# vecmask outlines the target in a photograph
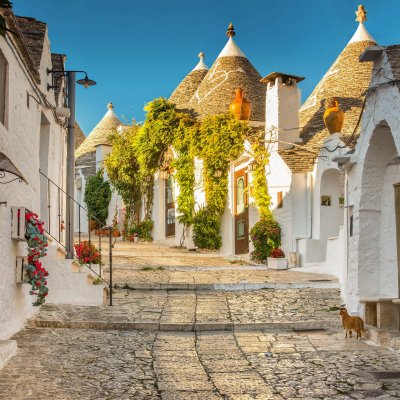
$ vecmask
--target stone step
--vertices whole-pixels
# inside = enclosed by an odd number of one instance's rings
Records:
[[[49,295],[46,300],[46,304],[64,304],[94,306],[100,306],[107,303],[107,291],[103,284],[97,285],[93,285],[94,278],[97,277],[88,268],[80,266],[75,260],[65,259],[65,252],[59,245],[50,245],[48,248],[48,255],[43,260],[43,265],[49,273],[48,280]]]
[[[17,350],[17,342],[14,340],[0,340],[0,370],[2,369],[10,358],[16,354]]]
[[[236,322],[216,323],[162,323],[151,321],[117,322],[109,321],[87,321],[57,320],[33,319],[28,322],[28,326],[39,328],[58,328],[81,329],[109,330],[132,331],[160,331],[183,332],[225,331],[232,331],[279,330],[311,331],[332,328],[336,329],[341,327],[340,321],[330,320],[312,320],[297,322],[258,322],[240,323]]]
[[[117,288],[121,288],[135,290],[188,290],[192,291],[201,290],[211,290],[234,291],[247,291],[265,289],[302,289],[306,288],[325,289],[340,289],[340,284],[336,282],[324,282],[320,282],[288,283],[272,283],[274,282],[266,283],[221,283],[216,284],[175,283],[150,283],[152,282],[122,284],[120,283],[116,283]],[[108,272],[106,272],[107,277]]]

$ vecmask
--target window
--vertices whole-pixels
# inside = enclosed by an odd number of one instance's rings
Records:
[[[6,90],[6,82],[7,66],[7,62],[3,55],[0,52],[0,121],[4,126],[5,124],[5,110]]]
[[[277,195],[277,208],[282,208],[283,206],[283,192],[278,192]]]

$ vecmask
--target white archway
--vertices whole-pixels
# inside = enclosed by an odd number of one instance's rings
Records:
[[[394,193],[394,184],[399,182],[399,166],[390,162],[398,155],[391,130],[384,120],[376,126],[369,142],[369,146],[364,160],[361,181],[361,192],[359,208],[359,233],[358,256],[359,292],[361,296],[374,296],[382,298],[398,297],[398,273]]]

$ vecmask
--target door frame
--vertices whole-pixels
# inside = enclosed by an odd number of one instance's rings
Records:
[[[248,175],[247,166],[243,166],[241,169],[234,170],[233,177],[233,207],[234,205],[233,213],[234,229],[233,227],[234,241],[234,254],[245,254],[249,252],[249,193],[248,189],[249,179]],[[244,212],[237,214],[237,181],[240,177],[244,177]],[[243,238],[238,239],[238,222],[244,221],[244,234]]]

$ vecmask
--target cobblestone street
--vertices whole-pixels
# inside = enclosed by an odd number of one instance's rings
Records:
[[[371,346],[361,341],[343,339],[343,334],[332,331],[279,331],[193,332],[147,332],[105,331],[82,329],[50,329],[28,328],[16,336],[19,346],[19,352],[0,374],[0,398],[13,400],[42,399],[70,400],[75,399],[122,399],[208,400],[227,399],[235,400],[260,399],[400,399],[400,381],[390,374],[382,375],[382,371],[399,371],[400,356],[388,350]]]
[[[41,399],[68,400],[88,399],[99,400],[179,400],[362,399],[400,399],[400,354],[375,346],[365,340],[345,339],[337,310],[342,302],[336,281],[332,276],[290,271],[272,271],[262,267],[225,260],[215,255],[203,255],[180,251],[185,266],[173,267],[177,249],[144,245],[134,248],[143,252],[139,255],[123,243],[117,249],[116,276],[128,278],[130,285],[120,283],[113,294],[114,306],[93,307],[46,304],[26,328],[14,337],[18,344],[18,352],[0,372],[0,399],[11,400]],[[163,253],[167,261],[160,269],[141,269],[164,258],[159,255]],[[254,289],[254,284],[268,283],[270,287]],[[131,257],[135,257],[139,265],[131,266]],[[167,277],[170,283],[164,282],[160,277]]]

